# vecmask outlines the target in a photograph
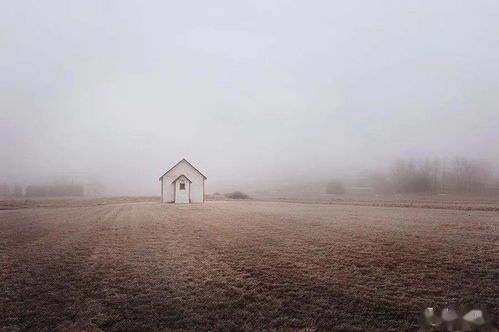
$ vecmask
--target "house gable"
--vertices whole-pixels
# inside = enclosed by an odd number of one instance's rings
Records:
[[[169,173],[179,166],[180,164],[185,163],[193,169],[202,176],[205,181],[208,178],[205,176],[197,169],[184,158],[181,160],[176,164],[172,167],[159,178],[160,182],[163,177],[164,177]]]
[[[189,182],[192,183],[192,181],[187,177],[183,174],[179,175],[176,179],[171,182],[174,183],[180,179],[185,179]]]

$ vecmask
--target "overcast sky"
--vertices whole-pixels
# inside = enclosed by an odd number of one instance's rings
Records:
[[[56,176],[100,178],[113,194],[159,194],[158,177],[184,156],[208,177],[207,190],[287,178],[326,175],[344,171],[384,167],[397,158],[452,157],[458,154],[471,158],[488,159],[494,167],[499,167],[499,1],[445,1],[121,1],[17,1],[0,1],[0,179],[20,181],[24,184],[46,181]]]

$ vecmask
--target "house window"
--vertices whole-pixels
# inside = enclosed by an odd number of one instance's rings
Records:
[[[179,189],[181,190],[185,190],[185,184],[182,180],[179,185]]]

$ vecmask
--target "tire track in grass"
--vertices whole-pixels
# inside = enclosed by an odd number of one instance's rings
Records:
[[[204,299],[190,298],[191,305],[195,306],[197,312],[204,312],[206,316],[211,317],[211,324],[216,325],[220,318],[216,316],[219,311],[217,305],[224,307],[225,313],[229,312],[236,325],[251,321],[261,326],[262,324],[277,327],[281,324],[293,324],[297,327],[304,327],[303,323],[310,319],[304,316],[301,322],[286,317],[283,306],[281,293],[288,290],[286,285],[279,285],[275,278],[269,281],[265,273],[258,273],[262,265],[250,274],[246,268],[242,269],[239,263],[234,264],[232,256],[225,251],[226,244],[222,238],[233,237],[235,234],[222,234],[224,229],[213,229],[213,225],[203,225],[202,220],[196,219],[192,215],[187,219],[179,218],[178,223],[183,229],[178,235],[181,239],[181,243],[186,243],[189,253],[186,258],[182,257],[184,265],[182,269],[182,273],[194,275],[199,287],[198,293],[204,295]],[[197,268],[195,263],[202,263],[195,261],[201,257],[209,262]],[[199,280],[208,281],[210,289],[203,288],[199,286]],[[262,251],[254,254],[259,257],[266,256],[268,252]],[[307,294],[291,294],[292,297],[302,297]],[[203,237],[203,234],[215,235],[215,239],[209,237]],[[179,278],[178,284],[186,283],[185,279]],[[296,292],[296,287],[292,286],[290,292]],[[289,296],[284,296],[284,300],[289,300]],[[228,248],[231,252],[235,248]],[[333,310],[330,306],[327,310]]]
[[[160,275],[158,271],[160,265],[154,254],[160,255],[161,251],[155,250],[156,233],[150,233],[150,226],[145,210],[141,209],[139,204],[127,205],[121,214],[109,220],[109,231],[103,235],[99,245],[97,245],[86,263],[87,270],[93,270],[95,279],[90,281],[96,291],[85,298],[89,305],[76,323],[69,328],[102,328],[108,330],[148,330],[169,327],[182,327],[184,313],[186,309],[182,300],[171,296],[174,292],[176,286],[169,277],[168,271]],[[167,256],[172,259],[176,258]]]
[[[185,238],[196,233],[185,220],[179,220],[178,216],[180,211],[175,208],[160,212],[146,209],[138,209],[137,205],[135,211],[131,211],[127,217],[129,223],[135,224],[133,237],[123,233],[119,238],[124,239],[123,246],[125,250],[123,259],[128,262],[125,269],[115,273],[105,274],[110,284],[114,284],[114,289],[110,287],[109,291],[131,295],[124,299],[115,298],[109,305],[115,308],[119,308],[119,313],[124,319],[110,326],[110,329],[156,328],[160,326],[174,328],[184,328],[188,326],[201,328],[215,325],[221,320],[209,315],[203,315],[207,312],[198,298],[210,293],[209,289],[199,287],[199,246]],[[216,274],[211,279],[205,274],[209,288],[211,282],[221,282]],[[136,227],[138,217],[143,227]],[[224,305],[223,301],[219,300],[214,305]],[[148,321],[153,321],[153,325],[148,325]],[[117,265],[123,265],[120,261]]]
[[[216,280],[217,283],[210,285],[222,294],[223,300],[217,301],[222,305],[232,306],[233,299],[227,298],[221,290],[225,284],[229,284],[232,289],[233,295],[238,295],[238,285],[244,284],[247,285],[251,283],[247,273],[245,279],[241,280],[239,276],[241,272],[238,266],[234,270],[229,262],[225,262],[223,258],[228,256],[223,251],[222,254],[212,246],[213,242],[210,238],[206,239],[201,236],[203,234],[213,234],[213,232],[209,232],[204,228],[199,229],[201,225],[200,220],[193,222],[192,218],[177,220],[178,224],[183,228],[178,235],[182,240],[176,243],[176,248],[181,247],[185,242],[188,254],[182,258],[183,267],[179,270],[179,274],[184,275],[189,273],[196,276],[197,281],[206,279],[203,275],[203,270],[199,271],[196,267],[196,257],[200,256],[199,248],[204,252],[209,253],[208,257],[213,257],[217,258],[208,260],[216,267],[213,271],[209,264],[202,267],[210,273],[214,273],[212,280]],[[196,312],[205,312],[211,307],[204,307],[199,307],[200,300],[190,298],[192,305],[197,306]],[[255,283],[265,286],[266,282],[262,282],[263,275],[250,276]],[[270,298],[268,309],[269,312],[281,304],[275,302],[275,298]],[[177,283],[181,285],[187,281],[181,276]],[[201,294],[208,294],[211,292],[206,289],[200,289]],[[284,323],[283,319],[279,315],[273,318]],[[246,305],[239,300],[239,307]],[[216,239],[214,243],[220,243],[220,239]],[[247,319],[238,321],[243,324]],[[254,312],[264,312],[265,311],[261,309]],[[258,303],[260,307],[266,303]],[[215,274],[220,270],[224,273]],[[254,314],[253,317],[246,317],[255,320]],[[172,212],[178,209],[171,208]],[[184,295],[183,302],[187,301]],[[206,243],[211,243],[207,248]],[[205,260],[208,255],[203,255]],[[216,320],[211,322],[216,325]],[[269,324],[268,318],[264,317],[267,321]],[[209,296],[206,300],[210,301]],[[194,264],[190,262],[195,260]],[[248,299],[247,295],[244,300]],[[214,312],[206,312],[211,314]]]
[[[220,239],[215,239],[208,246],[210,250],[216,250],[222,256],[229,257],[226,261],[230,263],[233,269],[246,275],[243,285],[243,292],[247,292],[257,297],[261,294],[268,294],[271,299],[267,312],[272,314],[268,315],[260,323],[275,328],[282,326],[292,326],[299,328],[322,325],[323,328],[330,328],[343,322],[352,322],[356,320],[350,314],[352,310],[345,311],[345,303],[352,302],[341,291],[329,286],[314,273],[310,273],[310,261],[303,262],[305,254],[309,251],[314,256],[321,250],[324,244],[330,247],[330,243],[324,243],[317,245],[317,238],[303,237],[303,230],[299,229],[301,237],[289,238],[292,233],[289,223],[298,221],[290,218],[269,222],[268,215],[262,218],[257,212],[246,218],[242,218],[242,224],[246,224],[250,220],[253,229],[261,227],[261,232],[248,232],[241,234],[240,227],[231,229],[231,233],[222,235],[223,238],[236,239],[230,246],[234,246],[228,251],[220,245]],[[238,244],[242,235],[247,244],[241,248]],[[324,265],[316,265],[316,270],[324,269]],[[215,231],[218,235],[222,229],[215,226]],[[239,256],[239,260],[232,258],[234,252]],[[235,214],[231,218],[241,218],[240,214]],[[300,248],[297,252],[288,248]],[[310,315],[310,311],[315,311],[314,315]],[[281,234],[289,235],[282,238]]]

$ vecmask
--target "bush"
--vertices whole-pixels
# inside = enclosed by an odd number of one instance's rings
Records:
[[[326,189],[326,194],[344,194],[345,192],[345,190],[343,185],[340,181],[336,180],[333,180],[328,183]]]
[[[234,191],[236,192],[232,192],[225,195],[227,198],[236,199],[248,199],[249,197],[248,195],[244,193],[239,191]]]

